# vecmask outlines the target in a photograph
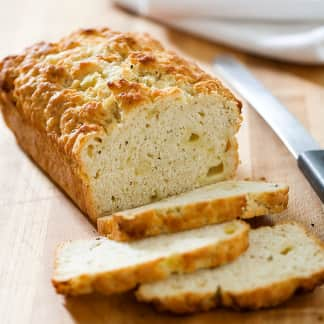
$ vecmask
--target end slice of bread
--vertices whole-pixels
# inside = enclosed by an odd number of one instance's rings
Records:
[[[206,225],[232,220],[239,217],[243,219],[267,214],[271,214],[280,212],[287,208],[288,200],[288,186],[264,182],[242,181],[225,181],[204,187],[138,208],[127,210],[122,212],[118,212],[110,216],[99,218],[97,222],[99,233],[107,236],[112,239],[120,241],[128,241],[158,234],[163,233],[175,232],[200,227]]]
[[[189,231],[150,238],[130,243],[115,242],[103,237],[95,239],[66,242],[59,247],[55,263],[55,273],[52,280],[57,292],[66,295],[77,295],[91,293],[95,291],[108,294],[126,291],[133,288],[138,284],[166,278],[173,273],[185,273],[192,272],[198,269],[218,266],[234,259],[246,250],[248,246],[248,239],[249,225],[241,221],[235,221],[222,224],[209,226]]]
[[[322,243],[306,234],[305,230],[297,224],[289,223],[272,227],[264,227],[250,231],[250,245],[247,251],[231,263],[211,270],[200,270],[195,273],[181,276],[177,275],[172,276],[166,280],[140,286],[136,293],[137,300],[154,303],[161,310],[167,310],[177,313],[186,313],[209,310],[214,307],[221,306],[241,309],[256,309],[278,305],[292,296],[297,289],[310,290],[324,281],[324,249]]]

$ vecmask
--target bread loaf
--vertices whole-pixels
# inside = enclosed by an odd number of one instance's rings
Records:
[[[303,228],[293,222],[271,227],[263,227],[250,231],[249,239],[250,243],[248,250],[234,261],[218,268],[207,270],[200,270],[192,274],[182,275],[175,275],[165,280],[140,286],[136,294],[139,301],[152,302],[161,310],[167,310],[177,313],[187,313],[206,310],[216,307],[222,306],[240,309],[256,309],[278,305],[292,296],[296,290],[311,290],[324,281],[324,248],[321,242],[307,234]]]
[[[31,157],[74,201],[94,221],[103,214],[131,208],[232,177],[236,170],[238,162],[236,135],[241,121],[240,103],[220,82],[204,72],[197,66],[164,49],[159,42],[144,34],[115,32],[104,28],[80,30],[54,43],[41,42],[26,49],[23,54],[5,58],[0,64],[0,98],[4,119],[15,135],[18,143]]]
[[[197,269],[217,266],[230,261],[239,256],[248,247],[248,236],[249,226],[240,220],[227,223],[209,226],[185,232],[158,236],[130,243],[123,243],[112,241],[103,237],[96,239],[73,241],[62,244],[58,250],[55,262],[55,273],[52,281],[58,293],[69,295],[87,294],[96,291],[106,294],[110,294],[124,291],[134,288],[137,284],[165,278],[172,273],[182,273],[191,272]]]
[[[264,182],[242,181],[225,181],[210,185],[157,202],[133,209],[115,213],[110,216],[102,217],[98,219],[98,230],[100,234],[105,235],[115,240],[126,241],[142,238],[148,236],[200,227],[205,225],[227,221],[237,218],[245,219],[263,215],[281,212],[287,208],[288,200],[288,186]]]

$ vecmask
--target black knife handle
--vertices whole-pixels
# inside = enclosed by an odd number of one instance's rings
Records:
[[[324,204],[324,150],[312,150],[304,152],[298,156],[298,165],[300,169],[303,173],[319,197]]]

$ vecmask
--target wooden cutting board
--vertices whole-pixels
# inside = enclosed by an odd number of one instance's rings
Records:
[[[190,316],[175,316],[157,313],[149,306],[136,303],[131,294],[112,297],[92,296],[65,299],[55,294],[50,282],[55,246],[63,240],[92,237],[96,235],[95,229],[71,202],[18,148],[12,135],[1,120],[0,125],[0,287],[0,323],[51,323],[99,323],[186,323],[190,324],[205,323],[324,323],[324,288],[319,288],[312,294],[300,295],[284,305],[270,310],[244,313],[221,310]],[[148,31],[171,47],[206,66],[216,54],[230,50],[166,28],[133,16],[111,7],[108,1],[62,1],[25,1],[11,0],[1,13],[0,26],[1,47],[0,52],[2,56],[12,53],[33,42],[42,39],[53,39],[79,27],[106,25],[122,30]],[[239,178],[249,177],[254,178],[265,177],[269,180],[289,183],[291,189],[289,210],[280,216],[263,218],[263,224],[289,219],[299,220],[324,240],[324,207],[297,169],[296,163],[283,145],[255,112],[245,105],[244,110],[244,123],[239,135],[239,139],[242,163],[239,170]],[[324,69],[311,67],[305,68],[271,62],[231,51],[248,64],[257,77],[289,108],[324,147],[324,88],[294,75],[299,74],[318,83],[324,83]]]

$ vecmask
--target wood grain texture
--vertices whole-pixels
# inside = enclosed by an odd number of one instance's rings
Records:
[[[208,323],[324,323],[324,288],[319,288],[312,294],[298,296],[281,307],[264,311],[239,313],[223,310],[182,317],[156,313],[149,306],[137,304],[131,294],[113,297],[93,296],[66,299],[56,295],[50,283],[55,245],[63,240],[92,237],[96,235],[95,229],[71,202],[18,148],[12,135],[1,120],[0,125],[0,279],[0,323],[50,323],[79,324],[116,323],[181,323],[185,324]],[[18,52],[24,47],[42,39],[54,40],[80,27],[108,26],[118,30],[148,31],[168,46],[197,61],[206,68],[216,54],[231,52],[248,64],[260,80],[293,112],[320,143],[324,146],[324,87],[324,67],[306,67],[283,64],[248,56],[174,30],[168,29],[158,24],[129,14],[113,7],[108,0],[68,0],[45,1],[37,0],[1,0],[0,23],[0,35],[1,39],[0,56]],[[239,171],[239,177],[266,178],[272,181],[287,182],[291,188],[289,211],[277,217],[266,217],[257,223],[267,223],[285,219],[297,219],[324,239],[324,208],[297,168],[295,162],[286,149],[257,114],[245,105],[244,110],[245,121],[239,135],[242,164]]]

